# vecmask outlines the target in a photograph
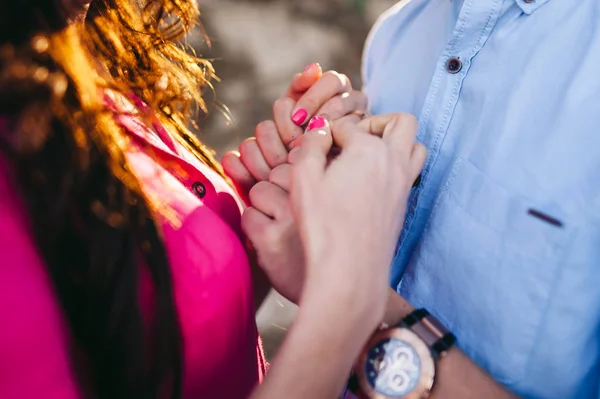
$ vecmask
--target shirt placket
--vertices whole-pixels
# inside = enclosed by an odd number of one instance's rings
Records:
[[[121,126],[131,133],[133,138],[141,145],[145,152],[149,153],[153,158],[160,157],[163,159],[165,168],[182,184],[191,192],[204,202],[211,202],[210,199],[216,191],[209,179],[201,172],[198,166],[193,164],[185,155],[185,149],[176,150],[178,145],[171,139],[172,144],[172,148],[167,145],[160,137],[152,133],[146,125],[134,118],[122,115],[117,117],[117,121],[121,122]]]
[[[392,285],[397,287],[423,231],[437,193],[446,171],[450,165],[439,157],[440,151],[445,142],[457,139],[453,137],[447,137],[448,128],[452,120],[456,106],[459,100],[462,84],[467,76],[473,60],[487,40],[500,15],[503,2],[508,0],[464,0],[452,35],[440,57],[421,114],[417,139],[427,147],[429,155],[422,172],[420,182],[411,192],[404,225],[398,242],[398,246],[391,277]]]

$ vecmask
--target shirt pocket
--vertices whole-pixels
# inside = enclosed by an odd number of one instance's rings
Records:
[[[568,228],[561,219],[562,215],[557,205],[536,203],[509,190],[501,184],[493,180],[468,161],[460,158],[454,165],[449,177],[439,195],[420,241],[410,261],[399,291],[416,306],[427,308],[438,317],[457,335],[460,347],[472,358],[500,382],[509,385],[523,378],[545,315],[564,255]]]

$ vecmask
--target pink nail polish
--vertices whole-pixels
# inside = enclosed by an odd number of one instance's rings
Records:
[[[326,122],[324,118],[320,116],[316,116],[311,119],[307,127],[307,131],[313,130],[316,129],[320,129],[326,126]]]
[[[293,115],[292,120],[297,126],[302,126],[306,119],[308,115],[308,112],[304,109],[300,109]]]

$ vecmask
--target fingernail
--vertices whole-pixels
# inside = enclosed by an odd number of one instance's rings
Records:
[[[304,123],[308,115],[308,112],[304,109],[300,109],[293,115],[292,120],[297,126],[302,126]]]
[[[311,131],[311,130],[324,128],[326,125],[326,120],[321,116],[316,116],[311,119],[307,127],[307,131]]]
[[[304,72],[307,72],[313,69],[318,69],[316,68],[320,67],[319,63],[310,63],[304,70]]]

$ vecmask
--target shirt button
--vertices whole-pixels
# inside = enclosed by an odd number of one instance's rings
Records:
[[[197,182],[192,185],[192,188],[194,192],[199,198],[203,198],[206,194],[206,189],[203,183],[199,182]]]
[[[449,73],[454,74],[458,73],[462,68],[462,63],[459,58],[454,57],[449,59],[448,59],[446,63],[446,68]]]

